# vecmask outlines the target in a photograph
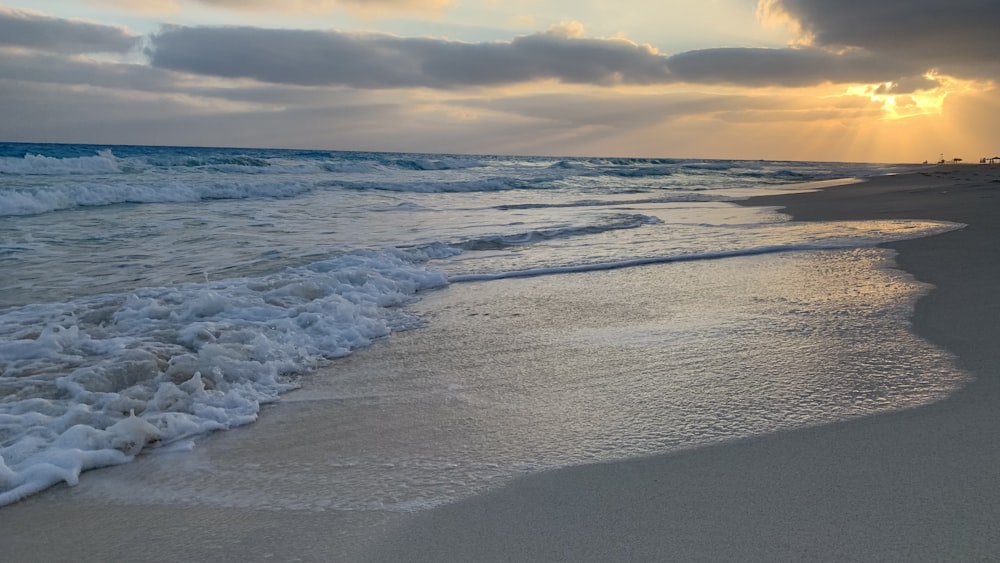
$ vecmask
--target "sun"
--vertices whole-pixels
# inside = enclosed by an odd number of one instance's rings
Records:
[[[960,79],[940,74],[933,70],[923,75],[925,87],[909,88],[905,93],[898,82],[890,81],[881,83],[850,86],[842,95],[864,97],[881,106],[884,119],[895,120],[928,115],[942,115],[945,99],[951,94],[964,92],[989,90],[993,88],[993,84]]]

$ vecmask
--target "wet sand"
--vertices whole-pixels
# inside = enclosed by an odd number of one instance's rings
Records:
[[[938,288],[917,304],[913,328],[923,337],[958,354],[960,366],[974,374],[976,380],[947,399],[925,407],[640,460],[572,467],[526,477],[491,493],[430,511],[402,523],[367,554],[371,561],[863,561],[994,560],[1000,552],[1000,359],[1000,220],[1000,168],[969,166],[942,167],[817,192],[751,200],[750,205],[782,205],[798,220],[907,218],[946,220],[968,224],[965,229],[930,238],[894,243],[900,267]]]

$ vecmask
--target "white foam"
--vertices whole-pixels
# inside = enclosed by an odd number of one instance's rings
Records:
[[[481,167],[485,165],[479,159],[455,157],[435,156],[433,157],[404,157],[388,159],[386,164],[390,167],[399,168],[406,170],[436,171],[443,170],[460,170],[464,169]]]
[[[408,193],[453,193],[509,191],[529,187],[524,181],[509,177],[503,177],[481,178],[465,180],[417,180],[411,177],[404,177],[397,180],[390,178],[382,178],[366,180],[337,180],[334,185],[350,189],[367,190],[377,190]]]
[[[298,181],[269,182],[229,180],[207,184],[177,183],[166,186],[155,184],[130,184],[126,182],[111,184],[93,182],[85,184],[57,184],[40,187],[13,189],[0,191],[0,216],[30,215],[79,207],[91,207],[127,203],[182,203],[221,199],[277,198],[292,197],[309,192],[313,188],[310,184]]]
[[[531,230],[518,233],[498,235],[488,235],[464,241],[456,245],[466,250],[478,250],[497,249],[534,243],[540,241],[576,237],[612,231],[638,228],[643,226],[662,223],[661,219],[651,216],[639,214],[610,214],[600,221],[592,224],[576,225],[568,225]]]
[[[290,376],[305,372],[325,360],[341,356],[393,331],[417,326],[418,320],[397,308],[413,299],[416,291],[447,284],[443,274],[425,269],[419,262],[456,251],[445,247],[412,251],[358,252],[263,277],[139,290],[127,295],[107,295],[65,303],[13,308],[0,314],[0,364],[5,365],[0,390],[7,393],[0,404],[0,505],[11,503],[59,482],[74,484],[83,470],[128,461],[150,444],[174,444],[195,435],[249,423],[256,419],[260,404],[276,400],[279,394],[296,386]]]
[[[65,158],[57,158],[34,154],[28,154],[21,158],[6,157],[0,158],[0,174],[35,175],[69,175],[92,174],[112,174],[121,172],[119,161],[109,148],[97,152],[96,156]]]
[[[826,231],[822,227],[815,233],[808,231],[818,223],[784,223],[793,230],[800,225],[806,232],[795,232],[795,242],[754,246],[750,244],[730,250],[721,250],[640,257],[621,260],[594,262],[514,270],[459,274],[449,276],[449,283],[459,283],[542,276],[618,269],[645,265],[717,259],[789,252],[802,252],[871,247],[894,241],[930,236],[964,228],[963,224],[938,221],[919,221],[898,220],[873,224],[869,222],[826,222]],[[469,245],[468,250],[482,249],[488,246],[484,243],[476,245]],[[745,227],[754,228],[760,224],[752,224]]]
[[[828,246],[808,245],[778,245],[774,246],[741,249],[732,251],[710,252],[684,255],[664,256],[656,256],[626,260],[529,269],[487,273],[454,275],[449,277],[449,283],[459,283],[530,277],[609,270],[655,264],[716,259],[767,254],[794,251],[825,250],[833,248]]]

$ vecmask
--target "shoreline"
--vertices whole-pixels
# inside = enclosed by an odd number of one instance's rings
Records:
[[[1000,239],[1000,232],[996,220],[1000,213],[1000,168],[978,165],[940,165],[919,172],[883,177],[857,184],[811,192],[753,198],[745,203],[749,205],[779,206],[796,221],[905,219],[930,219],[965,224],[964,228],[934,236],[887,243],[880,246],[897,250],[896,266],[935,288],[918,301],[912,320],[912,330],[925,339],[955,354],[961,367],[975,376],[972,381],[946,400],[951,401],[966,393],[979,394],[980,390],[1000,393],[1000,353],[994,350],[1000,342],[1000,298],[995,291],[1000,262],[994,249],[994,242]],[[952,316],[974,322],[978,331],[952,331],[961,322],[954,322]]]
[[[458,502],[407,514],[326,509],[351,463],[323,452],[322,444],[361,440],[355,428],[381,427],[383,436],[420,451],[422,444],[405,441],[405,430],[415,424],[437,431],[468,427],[468,414],[446,393],[423,395],[405,392],[409,375],[447,390],[455,383],[436,361],[440,332],[409,331],[338,361],[338,377],[316,378],[311,388],[289,394],[251,427],[205,436],[193,452],[143,456],[132,463],[92,472],[75,487],[59,486],[0,510],[0,537],[11,560],[137,559],[242,561],[267,558],[315,561],[413,561],[822,560],[987,559],[1000,551],[1000,497],[994,485],[1000,450],[995,438],[1000,428],[995,405],[1000,393],[996,282],[1000,269],[991,244],[1000,232],[992,223],[999,211],[1000,168],[946,167],[817,191],[756,198],[745,205],[780,206],[801,219],[907,218],[949,220],[970,226],[946,234],[885,245],[897,250],[896,264],[920,280],[938,287],[918,302],[910,330],[958,355],[961,366],[976,379],[946,399],[923,407],[717,444],[651,457],[574,466],[527,475]],[[350,409],[350,378],[365,382],[377,376],[402,396],[418,397],[420,419],[393,417],[363,401]],[[444,342],[482,324],[485,295],[451,310]],[[556,354],[497,341],[523,357],[511,365],[536,367],[537,362],[574,363]],[[516,300],[490,323],[527,318],[533,305]],[[660,299],[651,280],[634,280],[645,298]],[[649,314],[649,307],[634,302],[622,317]],[[580,277],[579,297],[594,291],[594,281]],[[582,276],[629,276],[629,271]],[[274,453],[265,460],[255,453],[260,449]],[[512,334],[513,324],[493,335]]]
[[[521,478],[495,491],[424,513],[404,522],[369,553],[369,561],[445,561],[778,560],[989,560],[1000,551],[1000,499],[995,476],[1000,460],[1000,422],[996,405],[1000,395],[1000,297],[996,292],[1000,263],[994,246],[1000,234],[996,219],[1000,212],[1000,170],[958,164],[818,191],[753,198],[744,205],[780,206],[796,220],[934,219],[966,224],[965,228],[936,236],[892,243],[898,267],[936,287],[916,304],[911,330],[956,355],[958,366],[974,375],[972,382],[941,401],[912,409],[648,458],[566,468]]]

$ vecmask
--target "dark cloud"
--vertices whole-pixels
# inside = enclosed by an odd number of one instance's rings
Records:
[[[892,82],[888,82],[880,85],[874,91],[875,94],[887,95],[910,94],[920,91],[932,90],[941,85],[939,81],[923,76],[917,76]]]
[[[925,75],[931,72],[963,78],[1000,79],[1000,32],[1000,2],[995,0],[844,0],[760,0],[760,14],[791,22],[809,47],[778,49],[706,49],[681,53],[668,59],[668,66],[675,79],[693,83],[723,83],[740,85],[800,87],[826,83],[893,83],[877,93],[907,94],[935,88],[939,83]]]
[[[372,92],[343,88],[290,86],[265,84],[253,85],[221,85],[216,81],[205,81],[147,65],[98,61],[83,57],[68,57],[64,55],[25,50],[4,52],[0,58],[0,79],[5,80],[8,88],[14,83],[52,85],[67,91],[67,84],[100,89],[107,91],[136,92],[167,95],[178,95],[273,107],[328,107],[332,101],[359,103],[372,98]]]
[[[171,73],[147,65],[100,62],[80,57],[68,57],[63,55],[33,51],[9,52],[0,57],[0,77],[9,80],[40,83],[65,84],[80,84],[110,89],[136,90],[156,92],[169,92],[177,89],[177,77]]]
[[[116,27],[66,19],[56,18],[8,8],[0,6],[0,46],[22,47],[60,53],[128,52],[137,46],[140,37]]]
[[[813,46],[832,48],[860,48],[872,53],[920,65],[926,68],[943,67],[946,71],[951,66],[963,73],[974,73],[974,62],[994,62],[1000,54],[1000,3],[995,0],[831,0],[763,0],[764,12],[781,15],[793,21]]]
[[[550,79],[566,83],[613,84],[648,84],[668,81],[667,60],[650,48],[622,40],[580,38],[556,31],[519,37],[507,42],[471,43],[425,38],[402,38],[391,35],[230,27],[185,27],[171,26],[152,36],[148,55],[153,66],[190,73],[235,78],[250,78],[265,82],[304,85],[342,85],[360,88],[430,87],[443,89],[504,84]]]

